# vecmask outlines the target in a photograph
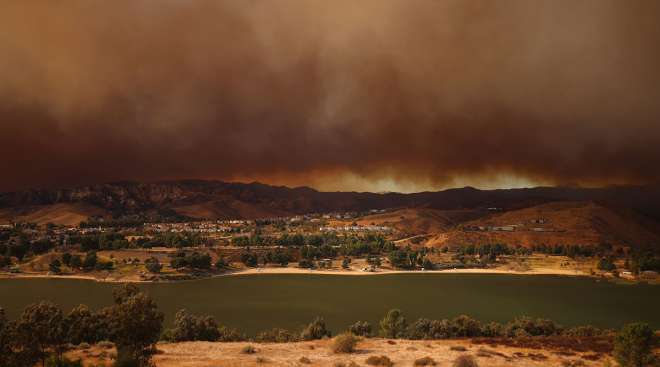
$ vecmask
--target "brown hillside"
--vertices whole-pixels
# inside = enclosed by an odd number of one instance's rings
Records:
[[[656,229],[643,218],[627,210],[616,211],[590,202],[554,202],[528,208],[495,214],[476,220],[464,223],[453,230],[437,234],[426,243],[431,246],[490,243],[500,242],[515,245],[530,246],[536,244],[554,245],[571,244],[590,244],[609,243],[615,245],[626,245],[633,246],[641,244],[657,243],[660,238]],[[514,226],[513,231],[501,230],[485,230],[489,227],[509,227]]]
[[[484,215],[484,211],[474,210],[439,210],[427,208],[406,208],[384,213],[366,216],[357,221],[359,225],[370,225],[370,224],[391,226],[403,232],[414,234],[425,234],[443,232],[449,230],[460,223],[480,217]]]
[[[105,216],[109,213],[98,207],[84,203],[59,203],[50,205],[33,206],[22,208],[10,208],[0,209],[0,221],[30,222],[42,225],[49,223],[60,225],[72,226],[76,225],[92,216]]]

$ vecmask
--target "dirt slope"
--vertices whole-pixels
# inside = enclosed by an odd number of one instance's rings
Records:
[[[77,225],[91,216],[104,216],[108,215],[107,211],[93,205],[84,203],[60,203],[49,205],[33,206],[22,208],[10,208],[0,209],[0,221],[30,222],[42,225],[49,223],[61,225],[72,226]]]
[[[283,216],[288,216],[293,214],[283,210],[275,209],[262,205],[234,200],[218,200],[195,204],[175,207],[171,208],[179,214],[194,218],[202,218],[215,220],[220,219],[247,218],[263,218]]]
[[[426,245],[437,246],[456,244],[472,244],[501,242],[513,245],[529,246],[535,244],[557,245],[564,244],[589,244],[610,243],[614,245],[636,245],[657,243],[660,238],[655,224],[627,210],[614,210],[589,202],[554,202],[528,208],[495,214],[463,224],[455,229],[438,234],[429,240]],[[499,230],[482,230],[488,227],[509,227],[514,226],[514,231]]]

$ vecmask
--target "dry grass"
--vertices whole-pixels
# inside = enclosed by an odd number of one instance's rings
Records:
[[[263,343],[257,344],[244,342],[228,343],[195,342],[175,343],[164,343],[156,345],[160,353],[154,356],[155,367],[242,367],[271,366],[275,367],[294,366],[344,367],[367,366],[366,361],[371,357],[386,356],[396,366],[414,366],[416,361],[430,356],[438,366],[449,367],[457,357],[467,353],[451,350],[452,346],[462,346],[474,352],[473,355],[480,367],[503,367],[507,366],[526,367],[561,367],[566,363],[588,367],[603,366],[610,358],[607,353],[600,354],[599,360],[592,360],[596,351],[559,353],[562,349],[538,349],[502,345],[481,344],[476,345],[467,340],[414,341],[406,340],[397,340],[396,344],[390,344],[384,339],[363,339],[357,352],[350,354],[336,354],[332,352],[333,339],[306,342],[286,343]],[[85,365],[103,363],[107,366],[111,365],[114,350],[93,345],[85,350],[77,349],[68,353],[69,358],[82,358]],[[252,346],[258,349],[258,354],[244,354],[240,352],[247,346]]]
[[[353,353],[358,342],[359,338],[354,335],[350,333],[341,334],[334,338],[333,343],[332,349],[334,353]]]

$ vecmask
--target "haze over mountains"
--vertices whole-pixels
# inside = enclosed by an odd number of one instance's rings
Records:
[[[367,211],[371,209],[394,209],[390,214],[364,217],[362,223],[385,223],[413,233],[427,233],[431,235],[430,244],[440,244],[450,241],[474,242],[499,240],[524,244],[539,241],[539,237],[552,238],[557,242],[578,241],[585,243],[597,243],[603,241],[628,243],[637,242],[650,243],[660,238],[660,188],[653,186],[629,186],[598,188],[543,187],[524,189],[480,190],[469,187],[440,191],[409,194],[394,193],[322,192],[306,187],[292,188],[255,183],[232,183],[218,181],[184,180],[149,183],[123,182],[59,189],[35,189],[0,194],[0,221],[28,221],[44,224],[49,222],[73,225],[90,216],[116,216],[128,214],[146,214],[167,211],[193,218],[208,219],[226,219],[235,218],[252,219],[310,213],[323,213],[339,211]],[[526,232],[525,236],[503,232],[491,233],[462,230],[468,226],[504,226],[516,223],[527,224],[540,218],[550,221],[544,233]]]

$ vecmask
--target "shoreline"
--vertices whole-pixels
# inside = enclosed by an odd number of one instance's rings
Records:
[[[590,275],[579,271],[540,268],[527,271],[520,271],[500,269],[457,269],[435,270],[397,270],[383,269],[373,272],[357,270],[313,270],[291,267],[269,267],[265,268],[252,268],[229,271],[223,273],[200,277],[192,279],[170,280],[159,280],[117,279],[100,278],[89,275],[76,274],[68,275],[55,275],[32,273],[25,273],[11,274],[13,273],[0,274],[0,279],[67,279],[90,280],[102,283],[170,283],[209,279],[230,276],[250,276],[280,274],[302,275],[300,274],[315,275],[354,276],[373,276],[399,274],[482,274],[531,276],[532,275],[550,275],[574,277],[594,277]]]

